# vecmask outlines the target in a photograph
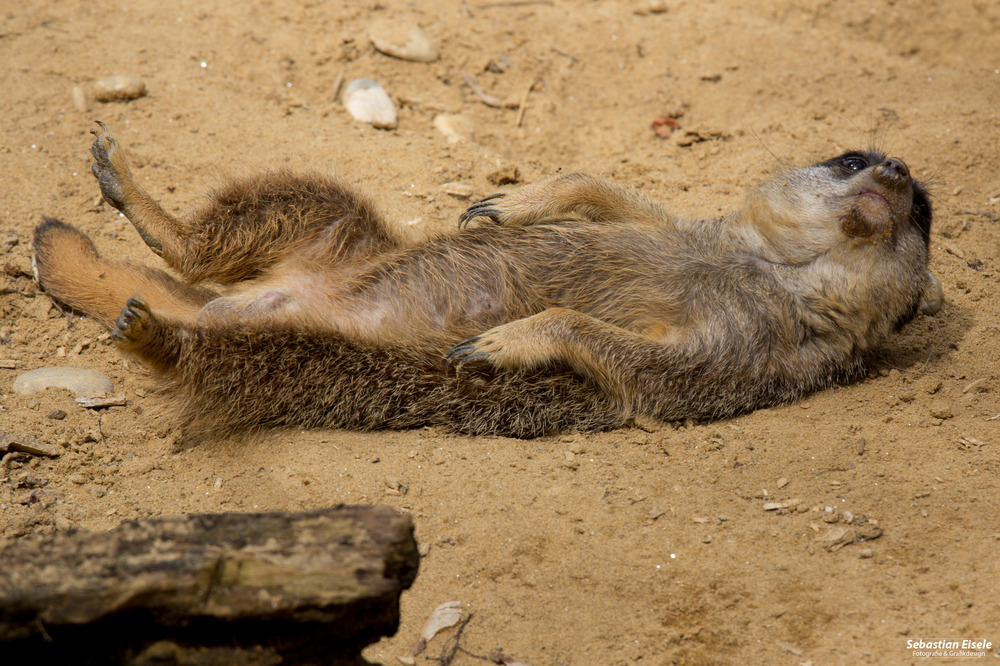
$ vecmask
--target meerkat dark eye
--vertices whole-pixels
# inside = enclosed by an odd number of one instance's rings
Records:
[[[860,171],[868,167],[868,162],[864,158],[857,156],[847,156],[841,159],[841,166],[851,171]]]

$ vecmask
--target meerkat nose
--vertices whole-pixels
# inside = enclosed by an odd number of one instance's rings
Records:
[[[907,181],[909,177],[909,171],[907,166],[901,160],[894,158],[888,158],[880,165],[875,170],[875,178],[887,186],[897,186],[901,185]]]

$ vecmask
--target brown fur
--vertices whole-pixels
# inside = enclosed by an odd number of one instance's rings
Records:
[[[240,180],[215,193],[207,207],[183,221],[171,217],[134,182],[122,150],[103,125],[94,131],[94,171],[106,199],[129,217],[147,243],[182,279],[159,270],[103,259],[84,235],[64,223],[48,219],[35,231],[36,276],[50,295],[108,324],[119,347],[157,369],[184,425],[196,434],[226,434],[279,426],[398,428],[443,424],[464,432],[530,437],[565,429],[593,430],[621,426],[639,414],[665,419],[719,418],[794,399],[804,393],[858,377],[872,351],[916,314],[926,285],[930,208],[926,192],[900,161],[872,152],[852,153],[782,175],[752,190],[742,208],[720,219],[700,221],[671,216],[646,199],[589,174],[569,174],[482,200],[461,218],[463,226],[479,215],[497,221],[415,244],[407,241],[382,219],[371,204],[335,179],[276,172]]]

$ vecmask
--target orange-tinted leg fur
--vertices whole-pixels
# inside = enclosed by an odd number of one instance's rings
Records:
[[[51,218],[47,218],[36,230],[34,240],[35,260],[35,274],[43,288],[55,299],[73,308],[88,313],[109,329],[113,326],[123,306],[130,297],[140,294],[156,310],[174,319],[193,322],[199,309],[217,295],[210,290],[184,284],[163,271],[139,265],[102,258],[89,238],[72,226]]]

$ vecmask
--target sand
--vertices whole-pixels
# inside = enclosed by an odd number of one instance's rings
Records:
[[[3,133],[0,137],[0,357],[16,367],[0,369],[0,429],[58,447],[59,457],[16,457],[0,475],[0,534],[6,537],[71,528],[106,530],[126,519],[197,512],[307,509],[339,503],[385,504],[412,515],[424,556],[417,582],[403,597],[401,630],[364,653],[371,662],[399,664],[436,606],[457,599],[470,618],[461,645],[476,656],[496,650],[529,664],[786,663],[907,663],[917,660],[909,641],[984,639],[998,643],[1000,397],[998,393],[1000,216],[1000,5],[965,0],[924,2],[645,2],[303,2],[95,3],[30,1],[4,9],[0,32]],[[58,311],[31,281],[31,233],[44,214],[86,230],[104,253],[158,265],[127,221],[103,202],[90,171],[89,130],[98,118],[133,152],[136,176],[171,213],[187,210],[225,176],[275,166],[337,172],[372,193],[392,218],[428,235],[451,229],[469,202],[503,188],[501,175],[529,183],[559,171],[586,170],[614,179],[688,215],[714,216],[736,205],[745,190],[788,163],[806,164],[854,148],[877,147],[902,158],[934,194],[931,268],[942,280],[946,302],[937,316],[917,318],[889,343],[867,379],[783,406],[716,423],[658,424],[594,435],[571,433],[528,441],[457,436],[438,429],[404,432],[290,431],[259,439],[187,445],[164,413],[149,372],[121,357],[96,323]],[[17,374],[51,364],[106,373],[129,403],[100,410],[82,409],[64,389],[20,397],[10,390]],[[333,94],[340,76],[381,82],[400,109],[395,131],[356,124]],[[442,55],[432,63],[406,62],[374,51],[367,29],[379,17],[419,24]],[[114,74],[139,77],[148,92],[135,100],[101,103],[72,93]],[[464,140],[450,142],[434,123],[439,114],[455,114]],[[516,108],[488,107],[464,83],[466,73],[488,94]],[[650,125],[673,117],[681,128],[661,139]],[[441,654],[444,633],[415,662]],[[453,664],[484,663],[460,652]]]

